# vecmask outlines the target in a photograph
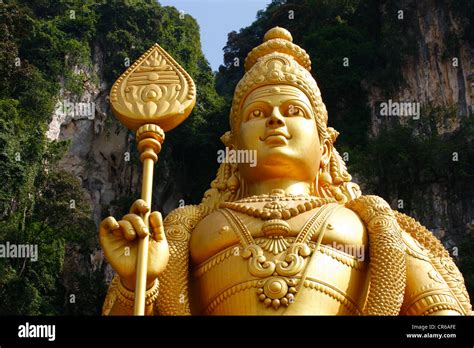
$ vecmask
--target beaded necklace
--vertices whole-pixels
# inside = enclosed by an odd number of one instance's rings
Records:
[[[253,196],[234,202],[224,202],[219,205],[220,208],[228,208],[228,209],[264,220],[279,219],[287,220],[300,214],[326,204],[335,202],[335,200],[330,198],[322,198],[303,195],[285,195],[283,190],[273,190],[270,194],[266,194]],[[261,202],[266,202],[262,209],[250,206],[248,203],[258,203]],[[296,206],[288,207],[288,202],[301,201]]]

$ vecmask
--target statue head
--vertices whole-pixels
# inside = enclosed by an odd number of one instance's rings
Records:
[[[283,178],[294,181],[310,183],[314,181],[321,161],[328,161],[330,148],[326,143],[325,139],[319,139],[317,125],[311,103],[305,93],[293,86],[285,84],[259,86],[248,94],[241,105],[235,127],[232,131],[232,146],[239,151],[254,152],[255,162],[253,166],[246,163],[238,163],[238,168],[241,175],[248,183],[255,183],[263,180]]]
[[[310,72],[311,62],[307,53],[301,48],[293,43],[291,34],[283,28],[275,27],[267,32],[264,37],[264,42],[249,53],[245,62],[245,74],[236,87],[230,114],[230,122],[231,130],[223,135],[222,140],[228,149],[254,151],[257,156],[256,166],[252,166],[248,163],[222,164],[217,176],[204,198],[216,197],[216,190],[220,191],[219,201],[237,199],[246,195],[246,184],[259,180],[265,180],[284,176],[293,180],[311,182],[311,194],[323,197],[333,197],[343,202],[360,194],[357,185],[350,183],[351,177],[348,173],[344,163],[334,147],[338,132],[327,125],[328,115],[317,84]]]

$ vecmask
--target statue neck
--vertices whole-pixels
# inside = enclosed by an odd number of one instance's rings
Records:
[[[285,179],[269,179],[271,180],[260,181],[262,182],[249,183],[247,192],[249,196],[256,195],[267,194],[276,189],[284,190],[285,194],[298,195],[304,194],[305,195],[310,195],[310,190],[311,184],[307,182],[296,181]]]

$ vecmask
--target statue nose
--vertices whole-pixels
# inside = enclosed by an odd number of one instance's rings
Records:
[[[272,112],[272,113],[269,118],[268,118],[266,123],[267,127],[275,128],[277,127],[281,127],[285,125],[284,117],[282,116],[277,107],[275,107]]]

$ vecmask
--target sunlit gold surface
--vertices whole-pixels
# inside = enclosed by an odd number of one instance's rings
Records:
[[[154,214],[154,226],[152,225],[152,237],[150,241],[150,210],[152,198],[154,164],[157,162],[165,136],[164,131],[171,130],[188,117],[196,101],[196,94],[194,82],[184,69],[165,51],[157,43],[144,54],[116,81],[111,90],[110,99],[113,112],[126,127],[136,131],[137,147],[140,153],[140,159],[143,164],[143,170],[140,207],[131,210],[129,215],[119,222],[112,218],[105,219],[100,228],[100,240],[106,255],[121,277],[118,294],[122,306],[129,303],[126,295],[128,290],[134,290],[134,315],[144,315],[146,310],[156,297],[159,288],[156,281],[156,275],[166,267],[169,251],[163,232],[161,214]],[[130,242],[136,236],[140,237],[137,242],[118,247],[120,240]],[[159,255],[153,255],[159,249]],[[125,313],[119,309],[118,314]],[[157,262],[148,262],[153,259]],[[113,238],[118,237],[118,241]]]
[[[153,306],[149,300],[145,313],[160,315],[461,315],[471,314],[471,307],[462,277],[446,250],[432,234],[414,220],[395,211],[380,197],[362,195],[358,186],[352,182],[343,160],[334,146],[338,132],[327,125],[327,112],[316,83],[309,72],[311,63],[305,51],[291,42],[291,34],[282,28],[274,28],[265,34],[264,43],[250,52],[245,64],[246,73],[236,88],[230,115],[231,130],[221,138],[226,147],[237,150],[256,151],[258,165],[252,166],[248,163],[221,163],[215,180],[199,205],[187,206],[172,211],[164,221],[164,229],[169,248],[169,261],[155,254],[149,260],[149,269],[159,270],[160,292]],[[103,308],[103,314],[132,314],[131,309],[125,305],[127,293],[120,289],[120,276],[134,274],[132,269],[124,269],[116,267],[118,275],[112,283]],[[115,256],[107,251],[108,245],[103,243],[106,256],[113,265]],[[153,287],[149,285],[145,300],[154,299]],[[160,219],[149,220],[159,226]],[[119,236],[126,232],[114,231]]]
[[[134,130],[145,124],[152,123],[159,124],[164,131],[171,130],[182,122],[190,113],[195,103],[196,93],[194,82],[186,71],[164,50],[157,43],[131,65],[124,74],[120,76],[112,87],[110,97],[112,108],[115,114],[127,128]]]

